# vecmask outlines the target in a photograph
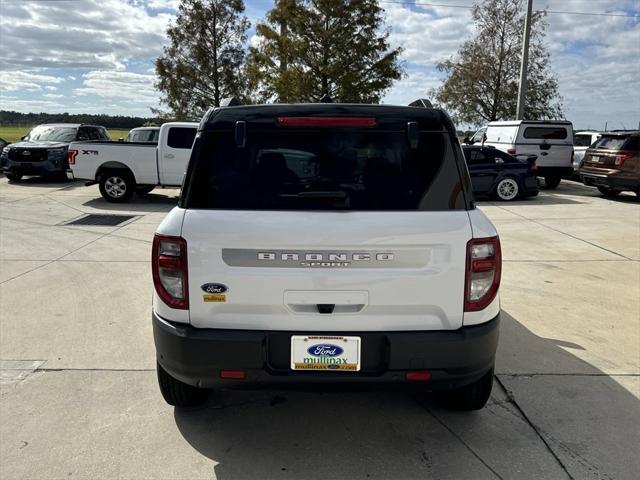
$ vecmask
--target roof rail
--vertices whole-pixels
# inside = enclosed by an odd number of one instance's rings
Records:
[[[427,99],[421,98],[410,103],[409,106],[414,107],[429,108],[433,108],[433,107],[432,103]]]
[[[238,106],[242,105],[242,103],[238,98],[234,97],[227,97],[229,98],[225,98],[220,101],[220,107],[225,107]]]

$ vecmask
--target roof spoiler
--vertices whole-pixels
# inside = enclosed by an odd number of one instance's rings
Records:
[[[427,99],[421,98],[410,103],[409,106],[414,107],[429,108],[433,108],[433,107],[432,103]]]

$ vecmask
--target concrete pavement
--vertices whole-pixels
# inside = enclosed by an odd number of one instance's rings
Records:
[[[156,226],[175,203],[178,190],[159,190],[122,207],[108,204],[99,197],[98,188],[28,179],[19,185],[0,177],[0,479],[109,478],[134,479],[341,478],[469,478],[637,478],[640,472],[640,401],[640,208],[631,195],[609,200],[578,184],[563,182],[557,191],[540,193],[539,198],[507,204],[482,201],[481,208],[491,217],[500,232],[505,258],[502,291],[503,320],[494,391],[489,405],[479,413],[463,414],[444,411],[429,396],[381,391],[344,393],[289,391],[217,392],[204,407],[191,410],[172,409],[164,403],[157,388],[150,318],[151,283],[149,261],[150,241]],[[132,222],[120,227],[60,226],[85,213],[121,213],[137,216]]]

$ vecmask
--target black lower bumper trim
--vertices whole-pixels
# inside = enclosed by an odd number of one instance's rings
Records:
[[[592,186],[600,186],[618,190],[628,190],[635,191],[640,189],[640,178],[628,178],[596,174],[580,173],[580,178],[585,185]]]
[[[499,315],[490,321],[480,325],[464,327],[453,331],[329,332],[253,331],[246,330],[202,329],[161,319],[153,313],[152,320],[158,362],[173,377],[191,385],[210,388],[219,387],[241,388],[261,384],[342,383],[346,382],[406,385],[405,372],[425,370],[431,372],[431,380],[419,383],[432,389],[451,388],[465,385],[478,379],[493,367],[498,340]],[[318,334],[327,335],[353,335],[361,337],[361,370],[357,372],[323,372],[293,371],[289,369],[291,335]],[[222,369],[245,371],[246,377],[241,380],[220,379]]]

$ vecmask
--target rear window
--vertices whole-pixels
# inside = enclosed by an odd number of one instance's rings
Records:
[[[169,130],[167,144],[170,148],[181,149],[191,149],[193,144],[194,139],[197,132],[196,128],[175,127],[171,127]]]
[[[159,129],[144,129],[142,130],[134,130],[129,133],[126,139],[127,142],[157,143],[158,141]],[[171,138],[171,130],[169,136],[172,142],[176,143],[177,138]],[[182,148],[180,147],[172,147],[175,148]],[[188,147],[191,148],[191,146]]]
[[[595,142],[593,147],[596,148],[608,149],[617,150],[621,150],[629,138],[628,136],[607,136],[605,135]]]
[[[217,131],[206,133],[196,155],[196,161],[192,162],[187,197],[183,203],[186,208],[268,210],[438,210],[465,209],[465,201],[451,142],[447,134],[421,132],[417,149],[410,148],[406,131],[354,130],[283,130],[256,132],[249,131],[247,147],[236,148],[233,132]]]
[[[502,143],[513,144],[518,130],[518,126],[490,126],[486,129],[486,142],[493,143]]]
[[[526,127],[523,134],[524,138],[531,139],[548,139],[561,140],[567,138],[567,129],[563,127]]]
[[[574,136],[573,143],[575,147],[586,147],[590,146],[592,142],[591,141],[592,136],[589,134],[575,134]]]

